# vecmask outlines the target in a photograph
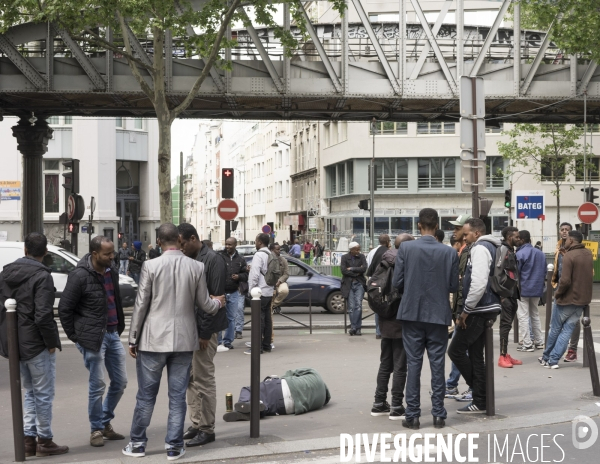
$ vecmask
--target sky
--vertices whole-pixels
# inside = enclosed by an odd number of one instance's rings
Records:
[[[174,182],[179,174],[180,151],[183,151],[184,157],[184,161],[191,152],[193,147],[195,135],[198,131],[199,124],[204,120],[198,119],[178,119],[173,122],[171,134],[171,153],[172,157],[171,168],[172,178]]]

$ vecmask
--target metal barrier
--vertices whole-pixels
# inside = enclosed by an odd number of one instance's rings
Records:
[[[273,315],[279,315],[300,325],[309,329],[310,334],[312,335],[312,289],[308,288],[300,288],[296,289],[290,289],[290,293],[293,292],[299,292],[291,297],[286,298],[285,302],[288,303],[306,292],[308,293],[309,301],[309,323],[308,325],[289,316],[283,313],[281,307],[278,307],[273,310]],[[250,323],[254,316],[251,313],[251,318],[243,324],[244,326]]]

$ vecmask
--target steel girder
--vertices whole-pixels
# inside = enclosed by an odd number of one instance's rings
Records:
[[[592,119],[600,117],[600,75],[597,64],[562,55],[552,43],[551,36],[543,32],[527,31],[515,35],[511,29],[500,27],[501,18],[512,0],[504,0],[493,27],[464,26],[463,0],[456,0],[457,25],[442,24],[451,0],[440,3],[441,11],[435,24],[427,23],[418,0],[399,0],[399,23],[371,23],[359,0],[352,0],[348,5],[356,7],[361,23],[349,23],[346,14],[335,24],[308,24],[309,39],[305,41],[290,22],[288,7],[284,8],[284,26],[299,38],[300,44],[289,58],[270,30],[258,28],[229,30],[227,35],[237,38],[238,46],[224,53],[233,65],[230,71],[213,69],[183,117],[263,119],[319,119],[366,120],[376,117],[395,121],[456,120],[459,116],[457,83],[460,74],[484,77],[488,115],[505,121],[574,122],[583,120],[583,92],[587,92],[588,116]],[[125,60],[116,53],[91,51],[51,24],[22,24],[0,36],[0,108],[4,114],[57,114],[109,116],[154,116],[152,104],[142,93]],[[204,66],[204,60],[182,58],[173,38],[167,33],[166,44],[172,51],[166,60],[168,101],[181,101]],[[148,38],[135,36],[128,30],[135,56],[150,64],[152,51]],[[408,4],[414,6],[419,23],[406,23],[404,14]],[[519,26],[520,12],[516,2],[514,20]]]

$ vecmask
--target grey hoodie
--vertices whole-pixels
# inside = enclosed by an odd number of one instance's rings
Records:
[[[492,262],[495,256],[490,253],[502,244],[500,238],[489,235],[485,235],[480,237],[471,248],[469,260],[465,274],[463,291],[464,299],[464,312],[469,313],[496,312],[501,310],[498,297],[490,290],[489,279]]]

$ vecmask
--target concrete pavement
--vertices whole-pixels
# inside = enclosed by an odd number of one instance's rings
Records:
[[[249,439],[249,422],[225,423],[222,419],[225,409],[224,394],[231,392],[236,400],[241,387],[250,384],[250,357],[243,354],[245,340],[235,342],[236,349],[216,355],[218,403],[216,427],[217,441],[202,448],[190,448],[183,462],[206,462],[229,459],[246,459],[336,448],[339,454],[340,434],[402,432],[400,422],[370,415],[378,366],[379,344],[372,332],[361,337],[348,337],[340,328],[308,334],[303,330],[276,331],[274,352],[261,356],[261,378],[271,374],[281,375],[288,369],[311,367],[320,372],[331,392],[332,400],[324,409],[299,416],[270,417],[261,421],[261,437],[257,440]],[[509,346],[511,354],[522,359],[525,364],[508,370],[495,367],[497,417],[457,415],[455,410],[464,403],[447,400],[448,419],[445,433],[470,432],[484,433],[529,428],[533,430],[553,424],[568,424],[576,415],[598,416],[600,399],[584,396],[592,391],[588,370],[581,368],[581,363],[570,364],[562,363],[560,370],[549,370],[540,367],[537,361],[540,352],[517,354],[515,344]],[[42,462],[139,462],[132,458],[125,458],[120,451],[126,441],[109,442],[102,448],[89,447],[89,428],[87,418],[87,373],[79,353],[74,346],[65,346],[57,361],[57,390],[54,411],[53,431],[57,442],[71,447],[70,454],[53,458],[44,458]],[[149,430],[148,456],[144,462],[165,462],[163,446],[168,408],[166,385],[164,379]],[[12,462],[12,434],[10,430],[10,395],[8,381],[8,362],[0,362],[0,414],[4,419],[6,433],[0,435],[0,463]],[[113,425],[117,431],[128,435],[135,400],[136,388],[135,361],[128,357],[129,384],[119,406]],[[426,361],[422,377],[422,432],[431,426],[429,391],[430,372]],[[497,356],[498,343],[496,339],[495,347]],[[459,389],[465,389],[462,381]]]

